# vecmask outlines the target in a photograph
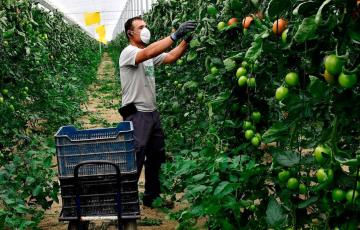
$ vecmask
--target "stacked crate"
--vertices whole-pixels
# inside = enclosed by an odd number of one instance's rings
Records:
[[[61,127],[55,135],[57,156],[62,200],[62,211],[60,219],[65,220],[69,220],[77,217],[76,200],[76,192],[79,194],[81,211],[81,216],[96,217],[117,216],[117,204],[116,197],[118,189],[117,184],[117,176],[114,166],[104,164],[98,165],[94,164],[84,165],[79,168],[78,188],[77,192],[75,189],[74,169],[77,164],[86,161],[109,161],[116,164],[119,168],[121,173],[120,182],[121,215],[122,219],[136,219],[140,217],[138,194],[136,164],[136,158],[134,149],[133,128],[132,122],[120,122],[116,128],[78,130],[73,126],[69,126]]]

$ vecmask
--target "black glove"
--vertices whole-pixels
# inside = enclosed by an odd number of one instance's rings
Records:
[[[189,32],[191,32],[195,30],[196,26],[196,22],[194,21],[188,21],[184,23],[182,23],[179,27],[177,31],[176,31],[170,36],[173,41],[176,41],[182,38]]]
[[[188,34],[190,35],[186,35],[186,38],[185,36],[184,41],[186,41],[187,44],[189,44],[193,38],[193,34]]]

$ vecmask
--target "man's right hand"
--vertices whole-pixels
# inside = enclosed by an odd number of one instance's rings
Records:
[[[197,23],[194,21],[186,21],[188,22],[182,23],[179,27],[177,31],[176,31],[170,36],[173,41],[176,41],[182,38],[189,32],[191,32],[195,30]]]

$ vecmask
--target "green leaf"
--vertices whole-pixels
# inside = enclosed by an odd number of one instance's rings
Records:
[[[325,1],[324,1],[318,10],[318,11],[315,17],[315,23],[318,24],[320,23],[322,12],[323,8],[329,3],[331,2],[331,0],[327,0]]]
[[[223,64],[222,60],[219,58],[211,58],[211,62],[214,66],[215,65],[219,66]]]
[[[310,83],[307,89],[311,95],[315,98],[320,99],[325,98],[328,96],[329,92],[329,87],[322,81],[321,80],[314,76],[310,76]]]
[[[316,32],[317,28],[317,24],[315,22],[315,18],[313,17],[308,17],[310,18],[305,18],[302,22],[302,23],[299,27],[294,37],[295,41],[299,43],[302,43],[308,40],[311,40],[317,38],[317,34]]]
[[[232,10],[236,11],[240,11],[242,9],[242,5],[239,0],[230,0],[230,6]]]
[[[349,27],[350,27],[349,30],[349,35],[353,42],[359,44],[360,42],[360,23],[351,23]]]
[[[236,65],[236,63],[233,59],[229,58],[228,58],[224,60],[224,63],[226,71],[230,71],[234,69],[235,69]]]
[[[266,212],[266,215],[265,219],[269,227],[278,227],[282,226],[285,221],[287,217],[283,212],[282,208],[274,198],[275,197],[271,197],[268,204]]]
[[[238,127],[237,126],[235,122],[231,120],[225,120],[224,123],[224,127],[234,128]]]
[[[227,195],[233,191],[231,184],[227,181],[222,181],[216,188],[214,192],[214,195],[217,196],[223,197]]]
[[[18,213],[24,214],[27,213],[28,209],[23,204],[19,204],[15,207],[15,211]]]
[[[193,181],[196,182],[201,180],[207,175],[205,173],[201,173],[199,174],[198,174],[194,176],[193,177]]]
[[[278,140],[285,136],[285,137],[288,135],[289,131],[289,127],[286,123],[278,122],[277,122],[265,132],[262,136],[262,141],[265,143],[270,143]]]
[[[293,10],[293,14],[297,16],[297,15],[301,15],[308,14],[313,10],[317,8],[316,7],[318,4],[313,1],[306,1],[301,3]]]
[[[221,229],[224,230],[233,230],[235,229],[231,223],[226,219],[222,219],[221,222]]]
[[[251,46],[247,51],[245,55],[245,60],[246,60],[252,63],[259,59],[260,56],[262,52],[262,45],[263,39],[262,41],[261,37],[260,37],[255,40],[255,41],[251,43]]]
[[[291,1],[289,0],[271,0],[269,4],[266,12],[269,17],[275,17],[281,15],[284,11],[288,11],[291,7]]]
[[[190,62],[196,59],[198,55],[196,51],[192,50],[191,50],[188,55],[187,57],[187,61]]]
[[[36,180],[34,177],[28,176],[26,179],[26,184],[28,185],[32,185]]]
[[[38,196],[42,191],[42,187],[39,185],[38,185],[33,189],[32,194],[34,196]]]
[[[304,201],[299,203],[298,206],[299,209],[301,209],[305,208],[314,203],[318,200],[318,197],[314,196]]]
[[[193,48],[201,46],[200,45],[200,43],[198,39],[193,39],[190,43],[190,48]]]
[[[273,161],[282,166],[289,167],[291,167],[299,163],[300,159],[299,155],[296,153],[292,151],[287,151],[275,150],[277,151],[273,151]]]

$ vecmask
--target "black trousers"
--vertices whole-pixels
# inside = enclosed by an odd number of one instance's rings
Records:
[[[160,195],[160,188],[159,173],[161,165],[165,160],[165,151],[164,134],[160,122],[160,115],[158,111],[150,112],[143,112],[137,111],[136,113],[131,115],[126,118],[126,121],[132,121],[134,126],[135,151],[136,153],[138,179],[139,179],[144,163],[145,165],[145,184],[144,201],[150,202],[150,203]]]

